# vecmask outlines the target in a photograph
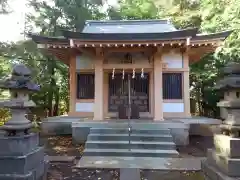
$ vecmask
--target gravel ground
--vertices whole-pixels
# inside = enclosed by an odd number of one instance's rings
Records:
[[[74,168],[74,164],[68,163],[51,163],[50,168],[48,174],[48,180],[120,180],[119,173],[119,169],[76,169]],[[166,171],[164,172],[155,170],[155,171],[146,170],[142,170],[141,173],[141,180],[204,180],[202,175],[201,172],[185,172],[173,171],[175,172]]]
[[[119,180],[119,169],[76,169],[75,167],[76,161],[72,162],[51,162],[48,173],[48,180]],[[84,149],[84,145],[73,145],[71,136],[51,136],[49,137],[40,137],[40,144],[45,146],[45,154],[52,156],[76,156],[76,160],[80,158]],[[203,180],[202,172],[181,172],[177,171],[173,172],[152,170],[142,170],[141,173],[142,180],[199,180]],[[186,147],[177,147],[181,157],[204,157],[206,154],[206,149],[212,147],[212,140],[208,138],[207,140],[200,137],[190,137],[190,144]]]
[[[75,164],[67,163],[51,163],[50,168],[48,174],[48,179],[46,180],[119,180],[119,170],[105,169],[75,169],[73,165]]]
[[[40,145],[43,145],[45,148],[45,153],[50,156],[75,156],[80,158],[82,154],[84,149],[84,145],[73,145],[71,136],[41,136],[40,139]]]

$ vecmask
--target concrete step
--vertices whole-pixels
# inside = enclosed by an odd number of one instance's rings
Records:
[[[173,137],[171,135],[167,135],[163,134],[162,135],[148,134],[132,134],[131,133],[130,138],[128,134],[94,134],[92,133],[88,135],[88,142],[89,140],[96,141],[128,141],[130,139],[132,141],[154,141],[167,142],[171,142],[173,141]]]
[[[128,157],[178,157],[179,153],[175,150],[157,150],[139,149],[101,149],[90,149],[88,148],[84,150],[84,152],[83,156],[103,156]]]
[[[201,171],[201,162],[206,158],[202,157],[189,157],[179,158],[173,157],[175,158],[157,157],[131,157],[101,156],[83,156],[80,160],[76,165],[77,168],[105,168],[110,169],[131,168],[135,168],[153,171],[158,171],[158,178],[154,175],[151,179],[150,177],[146,179],[144,177],[144,180],[163,180],[165,176],[161,178],[161,174],[165,175],[164,174],[164,171],[177,171]],[[193,180],[193,178],[189,177],[188,180]],[[197,179],[199,180],[203,178],[198,177],[200,178],[194,178]],[[224,178],[225,180],[229,179],[228,178]],[[163,170],[160,173],[159,170]],[[168,178],[168,180],[169,180],[173,178]],[[175,178],[173,179],[177,179],[179,178]],[[131,178],[128,179],[131,180]],[[181,178],[178,179],[181,180]]]
[[[128,128],[91,128],[90,131],[90,133],[101,134],[124,134],[128,133]],[[171,134],[171,133],[170,129],[164,128],[166,129],[162,128],[164,129],[132,129],[132,133],[135,134]]]
[[[156,150],[154,149],[169,150],[175,150],[176,148],[175,143],[171,142],[156,142],[138,141],[130,141],[130,143],[129,145],[129,141],[87,141],[85,145],[85,148],[95,149],[93,148],[100,149],[138,149],[151,149]]]

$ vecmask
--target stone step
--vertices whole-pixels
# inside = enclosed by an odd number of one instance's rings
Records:
[[[128,133],[128,128],[91,128],[90,131],[90,133],[100,134],[104,133],[102,134],[124,134]],[[166,129],[132,129],[131,133],[132,132],[134,134],[171,134],[171,133],[170,129],[164,128]]]
[[[170,135],[164,135],[146,134],[132,134],[131,133],[130,138],[128,134],[95,134],[91,133],[90,135],[89,133],[87,140],[98,141],[128,141],[130,139],[132,141],[154,141],[167,142],[171,142],[173,141],[173,137]]]
[[[171,142],[156,142],[138,141],[130,141],[130,143],[129,145],[129,141],[87,141],[85,145],[85,148],[95,149],[93,148],[102,149],[140,149],[152,149],[171,150],[175,150],[176,148],[175,143]]]
[[[178,157],[179,153],[175,150],[157,150],[139,149],[101,149],[92,149],[88,148],[84,150],[83,156],[103,156],[128,157]]]
[[[173,157],[175,158],[169,157],[171,158],[161,157],[126,157],[106,156],[83,156],[78,162],[76,165],[76,168],[105,168],[109,169],[130,168],[136,168],[153,171],[153,170],[157,172],[160,170],[164,170],[159,175],[157,179],[155,178],[151,178],[147,180],[161,180],[166,178],[160,176],[163,174],[164,176],[164,171],[201,171],[201,161],[203,161],[207,158],[203,157],[189,157],[179,158]],[[190,178],[187,180],[193,179],[195,178]],[[227,177],[226,179],[223,180],[227,180]],[[181,180],[181,178],[178,179]]]

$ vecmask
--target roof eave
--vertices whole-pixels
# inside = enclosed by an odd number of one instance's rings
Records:
[[[28,38],[29,36],[34,42],[38,44],[45,43],[54,43],[65,44],[69,44],[69,40],[65,38],[52,37],[42,36],[35,34],[28,34]]]
[[[234,30],[231,30],[222,32],[217,33],[207,34],[206,35],[202,34],[202,35],[200,34],[192,38],[191,40],[195,41],[214,40],[219,39],[217,40],[222,40],[224,41],[233,31]]]
[[[104,33],[86,33],[67,31],[63,31],[63,36],[67,39],[76,39],[86,41],[87,39],[87,41],[91,40],[98,41],[104,40],[105,41],[127,41],[131,40],[140,41],[145,40],[143,41],[160,40],[175,39],[191,37],[195,37],[198,31],[197,27],[193,29],[188,29],[176,31],[159,33],[108,33],[110,34]]]

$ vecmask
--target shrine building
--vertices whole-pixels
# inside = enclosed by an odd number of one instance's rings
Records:
[[[33,41],[37,43],[39,48],[51,54],[64,63],[69,66],[70,80],[70,107],[69,115],[81,117],[92,118],[95,120],[102,120],[111,118],[118,119],[152,119],[156,121],[160,121],[169,117],[180,117],[185,118],[191,116],[190,109],[189,65],[198,61],[205,55],[215,51],[230,34],[232,31],[219,32],[219,33],[203,35],[198,33],[198,29],[184,29],[180,30],[176,29],[172,23],[167,20],[128,20],[124,21],[114,20],[108,21],[86,21],[82,32],[67,31],[63,31],[63,37],[45,37],[37,35],[30,35]]]

